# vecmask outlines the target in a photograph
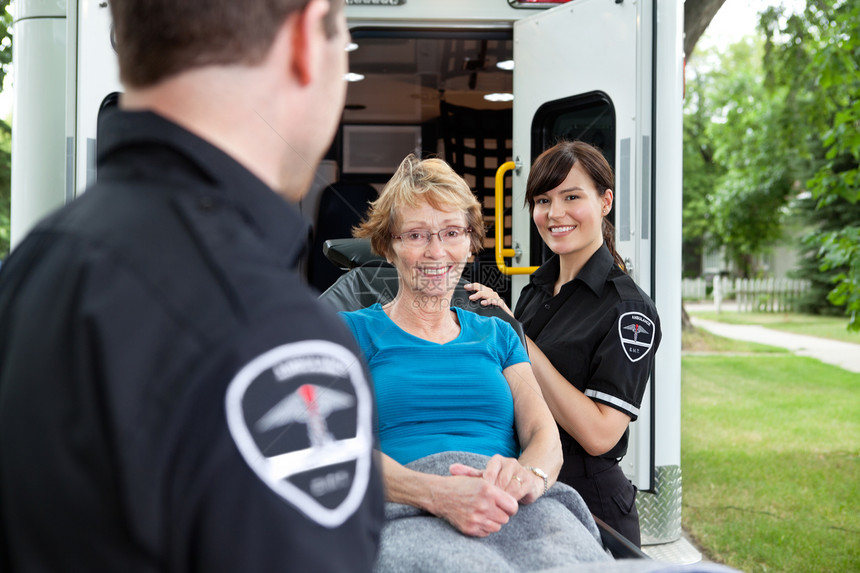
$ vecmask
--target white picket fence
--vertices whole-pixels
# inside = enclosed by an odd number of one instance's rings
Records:
[[[728,299],[734,299],[739,312],[784,312],[795,310],[797,298],[810,288],[810,281],[802,279],[773,279],[732,279],[725,277],[716,277],[710,282],[702,278],[690,279],[682,279],[682,297],[686,300],[702,300],[713,299],[718,309],[722,302]],[[712,286],[712,292],[708,294],[708,286]]]
[[[689,300],[702,301],[708,298],[707,288],[709,283],[703,278],[682,278],[682,296],[683,300]]]

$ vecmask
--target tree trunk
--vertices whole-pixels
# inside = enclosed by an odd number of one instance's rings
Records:
[[[689,315],[686,310],[684,305],[682,301],[682,331],[687,332],[693,332],[696,330],[691,320]]]
[[[684,7],[684,32],[685,36],[684,43],[684,50],[686,59],[690,60],[692,53],[697,42],[708,26],[713,18],[725,1],[726,0],[686,0]]]

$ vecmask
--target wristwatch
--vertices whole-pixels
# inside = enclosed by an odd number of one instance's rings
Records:
[[[530,466],[524,466],[524,469],[528,470],[537,476],[543,479],[544,487],[542,495],[546,494],[548,489],[548,475],[541,469],[536,467]]]

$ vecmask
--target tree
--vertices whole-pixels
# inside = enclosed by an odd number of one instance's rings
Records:
[[[818,80],[818,96],[826,129],[823,133],[824,160],[807,183],[819,210],[829,209],[840,203],[846,204],[851,212],[860,215],[860,176],[857,171],[860,164],[860,3],[828,0],[809,1],[804,14],[805,24],[811,25],[808,34],[812,57],[803,72]],[[860,331],[860,216],[849,217],[841,229],[822,228],[809,239],[820,246],[821,271],[837,272],[833,280],[835,286],[827,298],[835,305],[844,306],[850,318],[849,328]]]
[[[716,110],[710,89],[712,85],[708,73],[692,67],[686,81],[686,93],[684,105],[683,138],[683,244],[682,248],[683,264],[683,277],[695,277],[701,273],[701,263],[705,249],[711,246],[708,241],[712,223],[710,215],[711,205],[717,182],[725,174],[725,168],[714,159],[715,147],[710,128]],[[700,55],[700,59],[709,59],[714,55],[712,50]]]
[[[684,4],[684,50],[686,58],[690,59],[698,40],[705,31],[713,18],[726,0],[687,0]]]
[[[11,127],[4,119],[0,119],[0,261],[4,258],[9,249],[10,233],[11,182]],[[12,15],[9,11],[10,0],[0,0],[0,90],[1,90],[12,61],[11,36]]]
[[[800,215],[813,225],[803,240],[807,248],[799,274],[810,279],[819,286],[805,302],[808,309],[827,313],[827,303],[846,309],[851,317],[850,328],[860,329],[856,314],[860,307],[860,225],[858,162],[860,158],[860,72],[857,65],[860,60],[860,3],[840,0],[807,0],[805,10],[787,17],[780,9],[769,9],[761,15],[761,26],[766,38],[764,63],[766,92],[776,97],[770,104],[772,110],[781,109],[776,115],[778,122],[765,126],[762,132],[769,138],[779,138],[788,144],[782,146],[772,160],[775,165],[782,165],[797,188],[808,189],[810,198],[798,202]],[[826,281],[830,282],[830,291],[825,299],[821,294]]]
[[[839,232],[860,220],[860,202],[853,203],[841,198],[834,198],[826,202],[821,202],[810,193],[805,193],[794,203],[792,219],[805,230],[802,241],[803,247],[797,270],[793,272],[792,276],[809,280],[812,286],[798,301],[799,311],[811,314],[838,315],[844,313],[844,306],[831,303],[828,297],[839,274],[845,270],[838,267],[822,270],[822,262],[821,235]]]
[[[839,0],[810,0],[804,11],[789,15],[780,7],[771,7],[760,15],[761,39],[747,39],[716,54],[706,51],[692,60],[685,113],[686,160],[692,163],[684,183],[692,180],[695,187],[714,189],[711,193],[688,193],[694,204],[708,204],[709,225],[720,243],[727,246],[736,258],[751,257],[779,236],[779,223],[789,210],[789,202],[809,188],[816,201],[796,204],[832,206],[835,201],[858,202],[857,154],[860,149],[860,99],[858,95],[858,3]],[[828,253],[846,252],[838,248],[847,232],[830,238]],[[685,220],[685,229],[698,226]]]
[[[860,308],[860,120],[860,3],[841,0],[808,0],[804,11],[788,15],[782,7],[770,7],[759,16],[764,43],[746,41],[730,47],[707,73],[704,101],[715,119],[698,131],[696,145],[713,146],[713,162],[724,169],[724,176],[717,168],[710,173],[716,178],[713,194],[707,197],[710,225],[717,242],[726,247],[743,275],[755,273],[752,258],[781,236],[782,221],[794,210],[808,229],[804,240],[807,250],[801,273],[822,285],[831,281],[828,297],[807,301],[810,308],[826,312],[828,303],[845,308],[851,317],[850,327],[860,329],[857,313]]]
[[[12,60],[12,44],[11,40],[12,28],[12,14],[10,11],[10,4],[11,0],[0,0],[0,90],[4,84],[5,78],[11,66]]]
[[[781,214],[793,192],[794,168],[790,158],[790,147],[779,133],[786,113],[781,91],[767,89],[762,61],[763,45],[759,38],[748,38],[727,48],[703,53],[699,65],[694,67],[692,99],[686,104],[685,131],[687,139],[696,138],[687,147],[694,146],[702,150],[702,167],[691,180],[685,179],[685,188],[690,182],[708,193],[698,203],[706,212],[701,220],[685,219],[685,234],[706,232],[712,246],[724,248],[741,276],[755,275],[758,271],[754,264],[757,256],[782,237]],[[687,153],[685,160],[698,160]],[[684,174],[692,175],[686,165]],[[695,216],[689,209],[685,214]]]

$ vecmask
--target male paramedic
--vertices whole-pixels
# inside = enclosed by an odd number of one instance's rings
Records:
[[[383,496],[372,436],[372,390],[349,331],[303,284],[295,268],[308,236],[306,225],[289,201],[301,197],[332,138],[344,101],[347,33],[341,0],[110,0],[124,94],[100,127],[97,185],[40,223],[15,250],[0,271],[0,571],[208,572],[371,571],[382,522]]]

